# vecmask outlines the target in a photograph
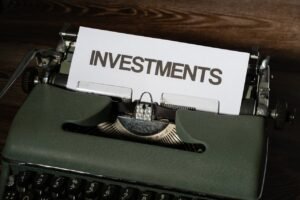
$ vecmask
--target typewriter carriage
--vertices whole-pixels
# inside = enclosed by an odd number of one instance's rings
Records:
[[[270,117],[274,119],[276,128],[283,128],[285,122],[294,120],[294,110],[290,110],[287,103],[278,99],[276,105],[271,108],[270,103],[270,82],[272,77],[269,64],[270,60],[269,56],[264,59],[262,57],[257,49],[253,49],[250,58],[246,79],[240,114],[243,115],[254,115],[266,117]],[[61,38],[62,38],[57,47],[56,50],[46,50],[40,51],[35,55],[37,66],[41,69],[28,68],[23,75],[23,84],[24,91],[28,93],[37,83],[46,83],[65,88],[68,76],[69,69],[72,59],[73,52],[75,48],[77,33],[67,32],[67,28],[64,28],[60,33]],[[166,107],[179,108],[179,106],[173,105],[163,105]],[[127,99],[119,99],[119,101],[127,102]],[[189,110],[194,108],[185,108]]]
[[[51,49],[39,50],[32,50],[26,55],[11,78],[6,86],[1,93],[0,98],[4,94],[16,79],[24,70],[22,81],[22,87],[25,92],[29,93],[36,84],[50,84],[58,87],[65,88],[67,82],[69,69],[71,64],[73,54],[76,44],[76,40],[77,34],[72,32],[67,31],[68,27],[66,25],[60,33],[61,39],[55,50]],[[286,102],[281,100],[276,102],[278,103],[271,109],[270,102],[270,83],[271,77],[269,64],[270,56],[262,60],[261,56],[258,50],[254,49],[250,56],[240,113],[240,115],[250,115],[255,116],[270,117],[274,119],[276,128],[283,128],[286,121],[292,121],[294,118],[294,110],[290,111]],[[116,123],[112,124],[111,130],[117,130],[122,133],[132,134],[138,136],[137,127],[144,122],[145,127],[139,129],[140,134],[147,135],[151,135],[155,129],[157,133],[164,131],[172,132],[172,128],[165,124],[174,123],[176,110],[183,109],[193,110],[196,108],[190,107],[183,107],[175,105],[166,105],[162,103],[159,107],[155,103],[145,103],[139,105],[147,106],[151,109],[151,115],[150,120],[145,118],[145,114],[136,115],[135,111],[140,106],[134,101],[135,108],[125,109],[127,113],[123,113],[119,118],[115,120]],[[168,113],[162,115],[167,118],[158,117],[155,111],[156,108],[160,108],[161,113]],[[25,68],[34,58],[36,61],[36,67]],[[114,101],[123,102],[127,104],[131,102],[127,99],[117,99],[112,97]],[[149,133],[143,132],[145,130],[149,130]],[[148,125],[150,125],[148,129],[144,128]],[[99,129],[104,128],[100,124]],[[138,117],[143,116],[144,118]],[[163,128],[170,127],[167,129]]]

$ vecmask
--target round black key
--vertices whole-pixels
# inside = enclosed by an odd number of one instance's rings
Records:
[[[73,195],[69,194],[67,199],[70,200],[84,200],[82,194],[80,193],[81,194]]]
[[[155,200],[171,200],[172,198],[173,197],[169,194],[163,193],[159,193],[161,194],[157,194]]]
[[[79,193],[81,189],[82,184],[82,180],[78,178],[72,178],[74,179],[69,179],[67,185],[67,191],[68,193],[74,195],[75,193],[75,195]]]
[[[51,197],[53,199],[60,200],[64,198],[65,196],[65,188],[66,178],[64,177],[54,177],[52,180],[51,185],[50,183]]]
[[[51,199],[56,200],[60,200],[64,199],[65,195],[65,194],[63,191],[62,193],[52,192],[51,195]]]
[[[85,192],[85,197],[88,198],[94,198],[98,195],[99,191],[103,184],[98,182],[90,182],[86,184],[84,194]]]
[[[141,192],[138,198],[138,200],[153,200],[154,198],[154,192],[150,191],[143,191],[145,192]]]
[[[138,190],[133,188],[122,188],[120,192],[120,196],[119,200],[135,200],[137,198]]]
[[[119,186],[115,185],[106,185],[103,189],[101,197],[101,200],[112,200],[116,199],[117,195],[118,197],[119,190]]]
[[[39,198],[37,199],[39,200],[52,200],[52,198],[48,195],[43,195]]]
[[[51,186],[51,191],[58,193],[62,191],[63,189],[64,191],[64,187],[66,180],[66,178],[64,177],[54,177],[51,183],[50,188]]]
[[[44,189],[46,187],[49,180],[50,176],[51,175],[43,173],[41,174],[36,175],[36,177],[34,179],[33,183],[33,187],[36,189]]]
[[[12,175],[11,174],[8,178],[7,183],[6,185],[8,189],[13,188],[15,188],[16,185],[16,181],[14,176]]]
[[[30,183],[33,177],[34,173],[30,171],[22,171],[24,172],[20,172],[17,176],[17,186],[22,187],[27,187]]]
[[[21,194],[19,199],[22,200],[34,200],[35,198],[33,193],[29,191]]]

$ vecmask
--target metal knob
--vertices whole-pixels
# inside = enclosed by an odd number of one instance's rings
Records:
[[[29,93],[33,88],[39,81],[38,76],[38,71],[37,69],[33,67],[29,67],[28,69],[27,67],[23,73],[22,78],[22,88],[25,93]]]
[[[293,109],[293,111],[290,111],[288,107],[288,103],[282,100],[278,100],[276,104],[275,109],[272,110],[270,114],[271,116],[275,121],[275,128],[280,129],[284,128],[285,123],[288,122],[292,122],[295,118],[296,109]]]

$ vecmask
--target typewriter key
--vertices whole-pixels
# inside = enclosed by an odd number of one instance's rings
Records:
[[[138,200],[153,200],[154,196],[154,192],[150,191],[145,191],[143,192],[139,195]]]
[[[39,174],[34,178],[33,187],[37,189],[42,189],[46,187],[48,180],[49,182],[50,175],[48,174],[46,174],[42,173],[44,174]]]
[[[171,200],[172,198],[173,197],[169,194],[163,193],[159,194],[157,194],[155,200]]]
[[[102,185],[102,183],[96,182],[88,182],[90,183],[86,183],[88,184],[86,185],[84,193],[85,193],[85,197],[88,199],[92,199],[96,197],[97,196]]]
[[[101,199],[104,200],[112,200],[116,199],[117,195],[118,197],[119,190],[119,186],[115,185],[106,185],[103,190],[102,192]]]
[[[20,195],[20,200],[34,200],[35,198],[34,194],[32,193],[34,192],[29,191],[27,192],[26,192]]]
[[[51,192],[51,197],[54,199],[62,199],[65,195],[65,186],[66,178],[64,177],[54,177],[50,186],[51,190],[52,194]]]
[[[30,171],[26,171],[24,172],[20,172],[17,176],[17,186],[20,187],[27,187],[30,181],[32,180],[34,173]]]
[[[120,197],[119,200],[131,200],[136,199],[138,192],[138,190],[134,188],[122,188],[120,193]]]
[[[69,179],[68,183],[67,184],[67,192],[70,194],[78,194],[80,191],[82,184],[82,180],[77,178],[72,178],[74,179]]]

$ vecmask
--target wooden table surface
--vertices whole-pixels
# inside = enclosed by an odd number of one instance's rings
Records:
[[[271,64],[274,79],[271,85],[271,100],[282,98],[288,101],[291,107],[300,107],[300,94],[299,90],[300,82],[300,2],[296,0],[233,0],[221,1],[213,0],[207,1],[201,0],[197,1],[171,0],[161,1],[157,0],[143,1],[113,1],[53,0],[5,0],[0,7],[0,88],[2,88],[24,54],[32,48],[54,47],[59,39],[58,32],[64,23],[70,23],[76,26],[80,25],[140,35],[162,38],[235,50],[248,51],[253,47],[259,47],[264,55],[272,55]],[[270,136],[270,150],[263,199],[300,199],[300,125],[296,118],[294,124],[288,126],[282,131],[275,131],[270,123],[268,129]],[[26,97],[22,91],[19,79],[4,98],[0,99],[0,151],[3,147],[12,119]]]

